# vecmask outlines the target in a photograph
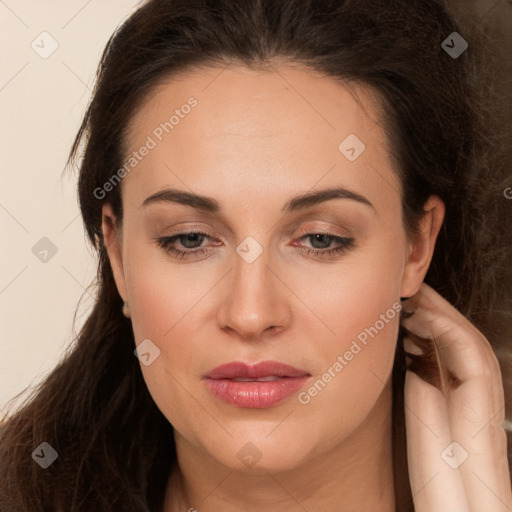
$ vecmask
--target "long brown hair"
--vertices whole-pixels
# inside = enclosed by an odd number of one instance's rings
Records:
[[[97,298],[91,314],[61,362],[18,411],[4,421],[0,434],[0,503],[2,512],[59,510],[109,512],[113,510],[162,511],[164,491],[171,468],[176,464],[173,429],[151,398],[133,351],[135,344],[131,325],[121,312],[122,301],[116,288],[101,232],[101,209],[104,202],[110,203],[117,218],[122,221],[121,187],[114,187],[101,201],[93,194],[122,167],[126,129],[136,110],[163,79],[196,66],[241,64],[255,68],[268,66],[277,59],[298,63],[345,83],[366,84],[376,90],[384,111],[383,125],[388,133],[397,172],[402,183],[403,221],[407,233],[414,233],[428,195],[438,194],[446,204],[446,215],[426,281],[486,333],[501,359],[504,378],[509,375],[510,355],[504,343],[505,328],[510,325],[510,294],[510,278],[506,264],[509,251],[505,219],[511,207],[503,197],[506,159],[493,129],[499,109],[492,87],[483,90],[482,74],[492,81],[481,55],[488,41],[481,34],[478,54],[475,34],[470,39],[470,23],[456,22],[441,0],[150,0],[130,16],[109,40],[100,63],[94,93],[70,154],[70,163],[80,160],[79,197],[86,234],[98,254]],[[413,510],[406,462],[403,392],[405,363],[400,331],[392,377],[395,486],[398,511]],[[46,441],[58,452],[58,460],[44,471],[31,458],[32,451]],[[442,42],[455,31],[471,43],[468,50],[455,59],[443,49]],[[511,396],[506,377],[506,397]]]

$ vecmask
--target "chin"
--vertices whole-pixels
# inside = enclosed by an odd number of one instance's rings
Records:
[[[210,456],[220,464],[231,470],[247,473],[260,474],[282,472],[292,470],[305,463],[309,458],[314,456],[315,447],[311,442],[309,436],[287,430],[283,431],[280,436],[272,434],[268,435],[269,429],[255,429],[250,433],[242,435],[236,435],[227,442],[221,443],[217,440],[209,440],[202,442],[204,450],[208,452]]]

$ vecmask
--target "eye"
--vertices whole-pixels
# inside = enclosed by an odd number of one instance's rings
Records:
[[[318,256],[316,257],[325,258],[334,257],[342,254],[354,247],[354,239],[352,238],[342,237],[324,233],[309,233],[298,239],[300,240],[305,239],[309,239],[312,245],[318,244],[320,248],[315,248],[299,247],[299,251],[304,254]],[[331,244],[334,240],[338,244],[337,247],[326,249],[326,246]]]
[[[208,238],[213,238],[207,233],[200,231],[190,231],[192,232],[179,233],[169,237],[160,237],[155,239],[158,245],[175,258],[181,259],[204,254],[212,250],[212,246],[201,247],[203,241]],[[308,233],[297,240],[310,239],[313,245],[319,245],[319,248],[298,247],[299,252],[308,255],[324,258],[332,257],[343,254],[354,246],[354,239],[323,233]],[[184,249],[176,248],[176,242],[179,242]],[[338,245],[333,248],[326,248],[334,242]],[[218,245],[222,242],[217,242],[213,245]],[[296,241],[292,245],[297,246]]]
[[[181,233],[168,237],[161,237],[156,239],[157,244],[167,252],[180,259],[199,254],[203,254],[210,250],[207,246],[198,250],[191,250],[201,246],[202,241],[206,238],[212,238],[208,233],[197,231],[190,231],[192,232]],[[177,249],[175,246],[175,241],[179,241],[186,250]]]

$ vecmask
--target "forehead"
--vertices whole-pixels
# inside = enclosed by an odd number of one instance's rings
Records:
[[[292,191],[300,192],[313,187],[320,181],[322,186],[341,185],[354,189],[371,191],[387,183],[389,193],[398,192],[399,186],[390,164],[387,137],[380,123],[382,119],[377,96],[370,87],[359,84],[346,84],[308,69],[295,66],[281,65],[265,71],[235,66],[192,69],[163,81],[141,103],[131,121],[126,140],[125,162],[144,145],[151,147],[123,179],[123,199],[140,205],[146,196],[168,186],[192,189],[196,193],[223,198],[250,191],[253,198]]]

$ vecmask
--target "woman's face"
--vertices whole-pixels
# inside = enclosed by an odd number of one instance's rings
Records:
[[[399,323],[400,296],[412,295],[423,280],[424,270],[413,258],[402,224],[400,186],[389,159],[386,137],[370,90],[357,85],[359,104],[346,87],[310,71],[280,65],[275,73],[232,67],[195,70],[165,83],[140,107],[130,126],[122,191],[124,214],[118,253],[112,245],[109,251],[119,292],[129,304],[136,344],[144,343],[139,351],[144,378],[155,403],[174,427],[179,448],[205,456],[233,468],[254,467],[269,470],[284,470],[326,453],[360,429],[366,418],[390,400],[385,390],[392,368]],[[297,199],[328,189],[340,191],[308,200]],[[167,249],[157,241],[168,236]],[[269,364],[252,366],[271,361],[295,368]],[[196,231],[205,235],[176,236]]]

